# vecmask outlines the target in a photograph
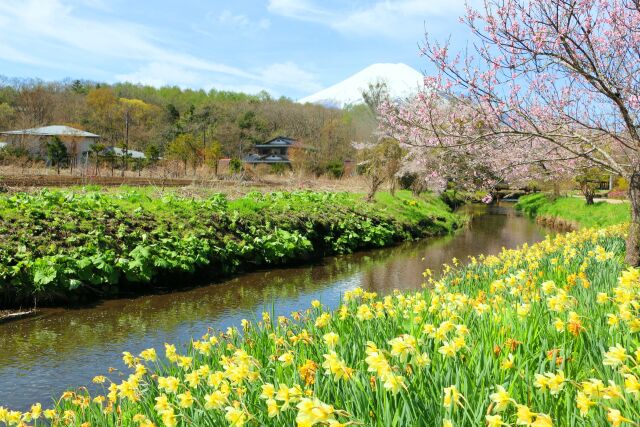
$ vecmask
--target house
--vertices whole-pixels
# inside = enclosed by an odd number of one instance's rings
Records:
[[[72,127],[60,125],[55,125],[43,127],[0,132],[0,135],[6,140],[7,144],[26,149],[31,155],[43,158],[47,158],[47,143],[51,141],[53,137],[58,137],[66,146],[70,162],[74,165],[82,165],[86,163],[92,146],[100,138],[99,135],[77,129]]]
[[[292,165],[289,158],[289,150],[294,147],[296,141],[287,137],[279,136],[261,144],[256,144],[254,147],[254,153],[247,155],[243,160],[243,162],[254,166],[262,164],[283,164],[288,166]]]
[[[108,147],[103,150],[100,153],[101,156],[107,156],[111,155],[118,158],[121,158],[125,156],[125,150],[121,148],[117,147]],[[142,152],[130,149],[126,151],[126,157],[135,160],[142,160],[146,159],[146,155]]]

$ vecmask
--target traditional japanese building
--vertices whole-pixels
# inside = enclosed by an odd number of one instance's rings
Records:
[[[279,136],[264,143],[255,145],[253,153],[246,156],[243,160],[244,163],[252,165],[269,164],[284,164],[290,166],[291,162],[289,158],[289,151],[297,141],[287,137]]]

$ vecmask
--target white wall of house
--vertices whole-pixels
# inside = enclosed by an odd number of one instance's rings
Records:
[[[26,149],[31,155],[46,159],[47,155],[47,142],[51,141],[52,136],[22,135],[7,135],[3,137],[9,145]],[[84,165],[85,160],[88,154],[91,150],[91,146],[98,140],[96,138],[68,136],[63,135],[59,137],[65,145],[70,159],[75,162],[75,165],[80,166]]]

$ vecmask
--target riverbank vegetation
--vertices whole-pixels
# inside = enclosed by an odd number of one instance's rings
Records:
[[[399,192],[396,197],[381,193],[374,203],[366,203],[359,194],[300,191],[296,192],[252,193],[230,201],[222,194],[213,194],[199,199],[182,197],[167,193],[160,197],[151,195],[151,190],[126,190],[108,193],[86,188],[79,191],[43,191],[35,193],[20,193],[0,196],[0,301],[5,307],[33,300],[45,301],[112,296],[123,290],[142,292],[152,282],[173,288],[182,276],[204,271],[211,277],[259,267],[288,264],[362,249],[386,246],[402,240],[447,233],[460,226],[460,219],[437,197],[430,195],[415,197],[408,192]]]
[[[585,203],[584,199],[573,197],[559,197],[555,198],[543,193],[538,193],[521,197],[515,207],[517,209],[532,217],[545,222],[556,222],[560,220],[565,224],[573,228],[586,227],[600,227],[628,222],[630,218],[629,203],[618,203],[598,202],[590,205]]]
[[[640,417],[637,397],[640,392],[640,357],[633,334],[639,329],[636,312],[640,293],[640,270],[624,266],[624,225],[600,230],[588,229],[557,236],[519,250],[505,250],[497,256],[478,257],[463,267],[454,259],[440,279],[425,273],[426,289],[413,293],[396,293],[384,297],[358,289],[347,291],[338,310],[327,311],[319,300],[312,302],[308,310],[277,318],[266,312],[258,322],[242,321],[242,332],[233,328],[219,333],[211,331],[185,348],[167,344],[162,349],[148,349],[137,355],[125,353],[123,359],[132,373],[107,373],[107,366],[97,370],[94,381],[105,392],[91,395],[84,388],[64,393],[52,409],[44,411],[40,404],[25,413],[0,410],[0,419],[11,425],[45,419],[56,424],[170,426],[185,425],[292,425],[307,426],[332,425],[400,426],[525,425],[534,426],[623,425]]]

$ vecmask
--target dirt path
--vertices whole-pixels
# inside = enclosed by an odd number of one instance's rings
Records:
[[[599,198],[594,198],[594,202],[603,202],[613,204],[619,204],[626,203],[629,201],[624,199],[619,199]],[[578,198],[584,200],[586,199],[582,196],[574,196],[576,195],[570,197]]]

